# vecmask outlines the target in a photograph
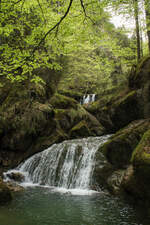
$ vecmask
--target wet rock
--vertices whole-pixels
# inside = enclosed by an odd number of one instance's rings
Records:
[[[125,171],[126,170],[116,170],[118,171],[114,171],[111,176],[108,177],[107,182],[108,188],[111,192],[112,193],[116,195],[121,194],[122,190],[121,188],[122,186],[122,182],[124,177]]]
[[[8,178],[17,182],[23,182],[25,178],[24,175],[18,172],[9,172],[11,173],[7,173],[6,175]]]
[[[16,183],[12,182],[6,182],[6,184],[8,188],[11,193],[16,192],[24,191],[24,188]]]

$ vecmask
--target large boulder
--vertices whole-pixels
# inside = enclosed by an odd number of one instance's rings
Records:
[[[85,120],[83,120],[81,121],[71,129],[70,133],[70,137],[72,138],[76,138],[85,137],[83,136],[87,137],[92,135],[92,133],[89,128],[88,125]]]
[[[150,165],[150,126],[149,128],[144,134],[141,140],[135,149],[132,156],[133,172],[134,170],[133,176],[132,175],[128,181],[130,184],[132,179],[133,181],[133,177],[134,177],[135,186],[127,185],[131,188],[128,190],[132,190],[133,194],[135,189],[136,189],[136,191],[138,186],[138,195],[140,198],[150,200]],[[137,195],[137,191],[135,192]]]
[[[139,94],[139,103],[143,117],[145,118],[149,118],[150,116],[150,100],[149,102],[150,96],[150,56],[143,58],[140,63],[136,66],[133,66],[133,67],[130,74],[129,79],[129,88],[134,90],[137,89],[137,91]]]
[[[87,110],[94,115],[105,128],[108,132],[115,132],[127,125],[134,120],[136,120],[142,118],[141,113],[141,111],[139,103],[139,96],[137,92],[138,91],[128,91],[123,94],[123,96],[121,95],[111,99],[105,106],[100,100],[95,103],[94,103],[87,107]]]
[[[140,154],[138,145],[139,146],[145,136],[149,132],[150,126],[150,119],[141,120],[135,121],[131,123],[127,126],[119,131],[114,135],[111,136],[107,142],[100,147],[96,154],[96,163],[94,171],[94,177],[95,181],[98,186],[107,188],[111,193],[116,194],[122,194],[123,192],[130,193],[134,196],[138,196],[140,198],[146,196],[146,189],[148,194],[150,188],[148,179],[149,175],[149,167],[150,169],[149,161],[141,161],[142,156],[138,162],[137,157],[145,152],[140,148]],[[145,143],[146,147],[146,150],[149,149],[148,142],[150,139],[148,135]],[[145,194],[142,194],[144,190]],[[130,161],[132,157],[132,162]]]
[[[126,127],[117,132],[116,134],[111,137],[109,141],[104,144],[100,149],[103,152],[107,159],[114,167],[119,168],[125,168],[130,164],[130,160],[133,152],[135,148],[138,144],[142,136],[146,130],[150,128],[150,120],[148,119],[144,119],[146,120],[141,120],[135,121],[131,123]]]

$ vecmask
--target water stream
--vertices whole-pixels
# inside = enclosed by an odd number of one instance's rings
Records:
[[[95,98],[96,94],[87,94],[86,96],[85,94],[80,102],[82,104],[87,104],[91,103],[95,101]]]
[[[80,139],[65,141],[59,144],[54,145],[42,152],[36,154],[27,160],[13,171],[18,172],[24,174],[25,178],[21,185],[25,187],[25,191],[18,193],[12,202],[7,205],[0,207],[0,225],[149,225],[142,220],[132,207],[118,198],[109,195],[101,190],[97,191],[91,189],[93,185],[93,178],[92,176],[95,165],[95,156],[96,152],[102,144],[108,140],[109,135],[106,136],[98,137],[91,137],[84,139]],[[11,173],[12,171],[8,171],[5,175],[6,179],[8,179],[7,174]]]
[[[92,137],[80,139],[65,141],[59,144],[55,144],[42,152],[38,153],[31,157],[18,167],[14,172],[19,172],[25,175],[25,182],[21,185],[30,185],[34,184],[47,186],[69,190],[69,191],[73,189],[77,190],[81,190],[81,192],[90,190],[93,183],[92,175],[95,164],[95,154],[99,147],[108,139],[110,135],[98,137]],[[7,171],[6,176],[10,173],[13,171]]]

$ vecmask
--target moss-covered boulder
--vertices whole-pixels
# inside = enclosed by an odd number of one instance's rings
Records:
[[[50,100],[50,102],[54,108],[64,109],[67,108],[76,108],[78,103],[77,101],[72,98],[62,95],[56,93]]]
[[[99,122],[96,118],[89,113],[79,104],[77,105],[76,106],[76,110],[75,108],[61,109],[55,109],[55,119],[57,123],[60,127],[63,130],[67,133],[69,134],[70,138],[81,137],[87,137],[87,134],[89,134],[89,136],[99,136],[105,133],[105,129],[104,128]],[[81,130],[81,127],[87,128],[87,132],[81,132],[78,130]],[[79,133],[77,135],[77,129]],[[76,132],[76,136],[75,134]]]
[[[87,137],[92,135],[92,133],[89,128],[87,123],[83,120],[81,121],[71,129],[70,133],[70,137],[73,138]]]
[[[141,110],[139,104],[139,97],[136,91],[127,91],[129,92],[124,92],[123,95],[120,95],[113,98],[105,104],[103,102],[99,101],[96,102],[87,107],[87,110],[94,115],[110,134],[110,132],[115,132],[127,125],[134,120],[136,120],[142,118],[141,115]]]
[[[149,118],[150,116],[150,100],[149,102],[150,96],[150,56],[146,56],[148,57],[144,57],[138,65],[133,67],[129,76],[129,88],[132,89],[137,89],[137,92],[139,96],[139,104],[143,118]]]
[[[134,65],[133,64],[131,71],[129,75],[129,88],[134,89],[139,89],[143,87],[149,79],[150,75],[150,56],[145,56],[147,57],[142,58],[140,62],[138,63],[140,64]]]
[[[139,189],[139,196],[141,196],[141,198],[148,198],[149,201],[150,197],[150,158],[150,126],[149,128],[144,134],[141,140],[135,149],[132,156],[132,160],[134,171],[134,176],[136,181],[136,185],[138,185]]]
[[[139,142],[142,136],[147,129],[150,128],[150,121],[149,119],[147,120],[143,120],[135,121],[131,123],[126,127],[117,132],[116,134],[111,137],[109,141],[105,143],[101,148],[100,146],[100,151],[102,151],[112,165],[117,168],[125,168],[130,164],[130,160],[132,155],[132,153]]]
[[[125,126],[134,120],[136,120],[140,118],[140,110],[138,102],[138,97],[136,91],[131,91],[133,92],[130,92],[126,95],[112,104],[110,108],[110,117],[112,122],[117,129],[118,130]]]
[[[58,90],[58,93],[65,96],[70,97],[74,99],[79,102],[80,102],[82,97],[83,97],[83,93],[75,90],[66,89],[68,90],[64,89],[60,89],[62,90]]]

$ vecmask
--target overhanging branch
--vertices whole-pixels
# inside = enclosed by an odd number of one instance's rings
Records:
[[[58,28],[61,23],[65,18],[69,12],[73,2],[73,0],[70,0],[69,5],[64,15],[62,16],[58,22],[58,23],[55,24],[44,36],[40,41],[37,46],[33,49],[31,56],[33,56],[34,53],[43,42],[50,33],[54,30],[55,30],[55,28],[59,29]]]
[[[81,6],[83,10],[85,17],[86,18],[90,19],[93,24],[95,24],[95,22],[87,15],[86,10],[84,5],[83,0],[80,0]]]

